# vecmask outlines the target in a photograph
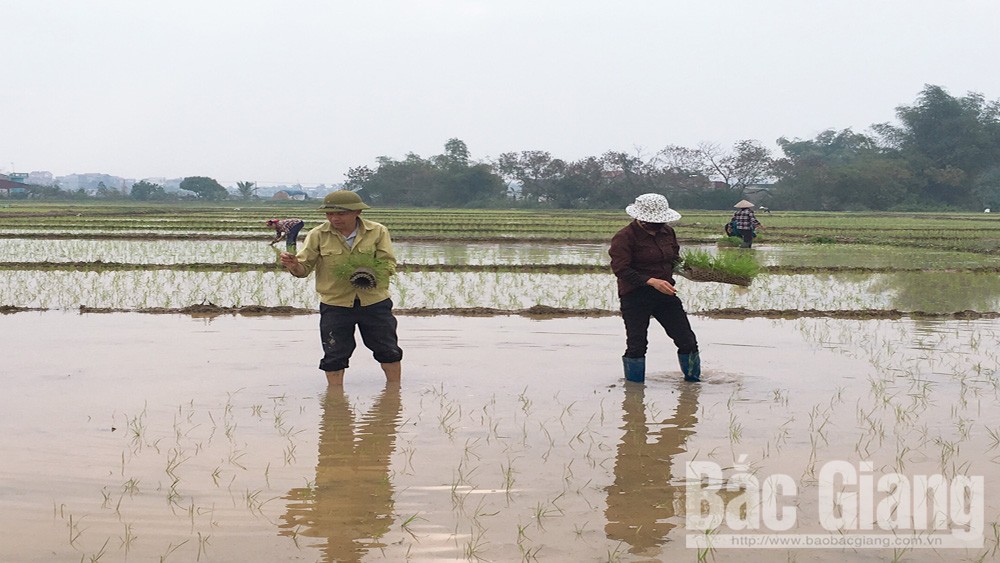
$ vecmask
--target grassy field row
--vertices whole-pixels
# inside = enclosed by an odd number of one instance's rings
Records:
[[[279,271],[283,269],[274,263],[244,263],[228,262],[218,263],[196,262],[180,264],[176,263],[138,263],[106,262],[98,261],[83,262],[0,262],[0,271],[151,271],[162,270],[216,272],[254,272]],[[598,264],[435,264],[401,263],[397,265],[397,272],[484,272],[574,274],[611,273],[609,266]],[[867,273],[922,272],[927,271],[961,273],[1000,273],[1000,265],[953,267],[849,266],[836,265],[819,266],[767,265],[761,267],[760,272],[775,275],[830,273]]]

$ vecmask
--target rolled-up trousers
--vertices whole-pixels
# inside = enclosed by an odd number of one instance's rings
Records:
[[[393,305],[390,298],[368,306],[362,306],[356,299],[352,307],[339,307],[320,303],[320,330],[324,356],[319,365],[320,369],[326,371],[339,371],[348,367],[350,358],[356,348],[355,327],[359,330],[365,346],[371,350],[376,361],[380,363],[392,363],[401,361],[403,353],[398,345],[397,334],[397,321],[392,312]]]

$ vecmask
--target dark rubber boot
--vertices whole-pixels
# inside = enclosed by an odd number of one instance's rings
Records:
[[[639,383],[643,383],[645,378],[645,357],[633,358],[623,357],[624,376],[627,381]]]
[[[682,373],[685,381],[694,382],[700,382],[701,369],[699,352],[698,351],[688,354],[684,354],[678,353],[678,357]]]

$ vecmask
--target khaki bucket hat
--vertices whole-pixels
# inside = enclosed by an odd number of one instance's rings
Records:
[[[360,197],[354,192],[347,190],[342,190],[328,193],[324,198],[324,204],[318,209],[330,211],[356,211],[370,208],[370,206],[364,203]]]

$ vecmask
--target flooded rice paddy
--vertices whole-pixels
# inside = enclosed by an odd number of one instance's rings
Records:
[[[679,279],[676,285],[688,312],[700,312],[731,308],[755,310],[890,310],[941,313],[960,311],[990,312],[1000,310],[1000,276],[991,272],[896,272],[870,274],[849,272],[816,274],[760,275],[749,288]],[[21,307],[48,309],[107,308],[114,309],[177,308],[207,302],[222,307],[242,307],[252,305],[314,309],[317,301],[311,281],[300,280],[278,271],[235,272],[170,270],[128,271],[22,270],[3,273],[8,282],[0,287],[0,303]],[[610,274],[568,274],[489,272],[401,272],[394,280],[390,290],[397,308],[492,308],[516,310],[538,305],[582,310],[618,311],[615,278]]]
[[[262,306],[313,309],[316,301],[311,283],[293,278],[274,267],[276,249],[258,241],[93,240],[61,240],[46,242],[44,252],[32,252],[39,241],[0,238],[0,247],[24,267],[3,273],[8,282],[0,286],[0,305],[41,309],[129,309],[174,308],[209,303],[222,307]],[[821,269],[810,273],[764,273],[749,288],[679,279],[677,284],[689,312],[704,312],[722,309],[839,311],[846,310],[888,310],[937,314],[963,311],[986,312],[1000,311],[1000,257],[982,254],[859,245],[810,245],[761,246],[752,252],[764,266]],[[395,247],[402,270],[390,286],[395,305],[402,309],[460,309],[483,308],[518,310],[540,305],[553,308],[614,312],[618,309],[615,281],[607,267],[609,260],[605,244],[473,243],[440,242],[436,243],[398,242]],[[516,271],[526,265],[551,265],[555,273]],[[512,267],[514,271],[462,270],[478,266]],[[447,265],[456,271],[420,271],[421,266]],[[186,268],[190,263],[221,266],[217,271]],[[161,264],[161,269],[128,270],[128,265]],[[247,266],[250,271],[226,271],[221,265]],[[697,245],[685,248],[721,252],[715,246]],[[117,265],[119,269],[101,269],[100,264]],[[74,264],[91,264],[99,267],[77,268]],[[67,268],[51,268],[63,262]]]
[[[530,320],[518,317],[407,317],[399,324],[406,353],[404,384],[387,388],[373,359],[358,351],[342,392],[328,390],[319,371],[314,317],[194,318],[180,315],[80,314],[51,311],[0,316],[6,341],[16,352],[5,363],[1,443],[6,454],[0,462],[2,561],[186,561],[533,560],[574,561],[697,560],[698,551],[687,547],[684,468],[688,461],[713,461],[730,472],[738,465],[762,477],[774,473],[793,475],[798,485],[796,533],[822,531],[816,522],[818,472],[826,460],[868,460],[881,472],[984,475],[987,483],[997,482],[1000,432],[997,325],[987,321],[724,320],[693,318],[704,353],[704,384],[684,385],[664,336],[654,340],[646,386],[621,384],[621,328],[616,318]],[[1000,513],[1000,498],[988,484],[985,507],[987,540],[981,550],[714,550],[712,560],[944,560],[973,559],[997,547],[991,528]]]
[[[0,240],[8,262],[164,264],[160,270],[20,267],[1,271],[0,306],[37,309],[0,315],[4,346],[0,475],[0,561],[668,561],[978,561],[995,559],[1000,548],[1000,395],[1000,322],[1000,275],[963,269],[997,266],[995,255],[856,245],[762,245],[753,251],[762,264],[826,268],[814,273],[764,273],[749,288],[677,280],[703,353],[703,384],[682,383],[673,346],[653,325],[646,385],[623,384],[620,356],[625,343],[612,276],[608,272],[401,271],[391,289],[400,312],[486,308],[512,312],[540,305],[581,312],[578,318],[531,319],[518,316],[400,315],[400,340],[405,352],[403,385],[389,388],[364,347],[355,354],[343,390],[328,390],[321,374],[313,282],[264,268],[250,271],[190,270],[186,263],[272,264],[274,251],[259,241],[98,240]],[[689,495],[714,490],[727,499],[753,490],[746,477],[791,476],[798,490],[788,501],[798,516],[788,533],[830,535],[820,520],[823,492],[832,484],[822,471],[831,461],[871,468],[872,474],[984,479],[980,546],[927,550],[901,544],[762,549],[697,547],[709,536],[735,533],[726,522],[707,533],[687,525]],[[395,246],[401,264],[606,266],[604,244],[426,243],[400,241]],[[177,309],[202,302],[225,307],[292,307],[305,314],[282,316],[80,313],[81,307],[109,310]],[[724,477],[689,481],[684,473],[689,462],[715,463]],[[847,539],[865,531],[910,537],[912,529],[886,532],[868,521],[832,534]],[[892,320],[832,318],[834,312],[902,311]],[[953,314],[969,311],[985,314],[974,321],[906,316],[906,312]],[[763,319],[772,312],[820,312],[811,318]],[[712,318],[712,312],[740,308],[745,318]],[[933,503],[922,512],[932,523],[941,506]],[[923,526],[915,535],[932,537],[934,526]],[[837,268],[877,268],[875,273]]]
[[[61,239],[42,241],[30,239],[0,238],[0,255],[17,262],[86,262],[99,261],[106,263],[183,265],[193,263],[271,263],[275,261],[274,249],[284,250],[283,242],[271,248],[260,240],[142,240]],[[1000,255],[950,251],[928,248],[914,248],[871,245],[799,244],[795,245],[759,245],[753,250],[759,262],[766,266],[785,266],[839,268],[954,269],[984,267],[1000,267]],[[403,264],[498,265],[550,264],[589,265],[608,265],[610,261],[605,243],[546,244],[531,242],[418,242],[396,241],[393,245],[398,261]],[[683,250],[721,251],[716,245],[683,245]]]

